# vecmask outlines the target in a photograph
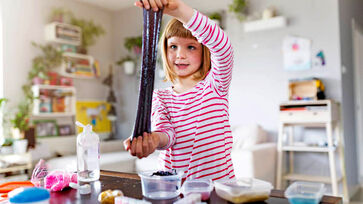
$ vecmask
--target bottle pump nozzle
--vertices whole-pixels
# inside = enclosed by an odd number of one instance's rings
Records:
[[[78,121],[76,121],[76,125],[83,128],[83,132],[92,132],[92,126],[89,124],[85,125]]]

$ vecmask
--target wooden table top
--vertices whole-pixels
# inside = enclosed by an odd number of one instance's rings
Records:
[[[101,176],[99,181],[93,182],[91,184],[92,189],[92,193],[87,195],[81,195],[74,189],[66,189],[61,192],[52,192],[50,202],[52,204],[62,204],[64,203],[69,204],[74,203],[76,204],[85,203],[89,204],[98,203],[97,198],[100,192],[110,189],[117,189],[121,190],[124,194],[126,196],[138,199],[143,199],[149,201],[153,203],[157,203],[166,204],[175,202],[178,198],[167,200],[160,200],[156,201],[143,198],[141,188],[141,182],[139,176],[135,174],[115,172],[109,171],[101,171]],[[283,196],[284,192],[280,190],[272,190],[271,193],[270,198],[264,202],[259,203],[280,204],[288,204],[288,200]],[[335,204],[342,203],[342,199],[340,197],[324,196],[321,203],[324,204]],[[214,190],[208,202],[208,203],[213,204],[225,204],[230,203],[218,197]]]

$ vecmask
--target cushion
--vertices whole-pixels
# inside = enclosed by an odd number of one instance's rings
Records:
[[[264,128],[256,124],[252,124],[254,125],[239,125],[232,127],[233,143],[233,148],[236,149],[244,149],[252,146],[258,144],[263,143],[267,141],[267,132],[262,129]]]

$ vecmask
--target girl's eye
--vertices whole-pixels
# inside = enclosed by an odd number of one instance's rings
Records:
[[[188,49],[193,50],[197,49],[196,48],[195,46],[188,46]]]
[[[175,45],[171,45],[170,48],[172,49],[176,49],[178,47]]]

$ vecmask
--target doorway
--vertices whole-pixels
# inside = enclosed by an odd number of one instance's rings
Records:
[[[363,26],[353,19],[352,21],[353,53],[354,64],[355,94],[355,101],[356,117],[357,147],[358,156],[359,176],[359,181],[362,185],[363,181],[363,124]]]

